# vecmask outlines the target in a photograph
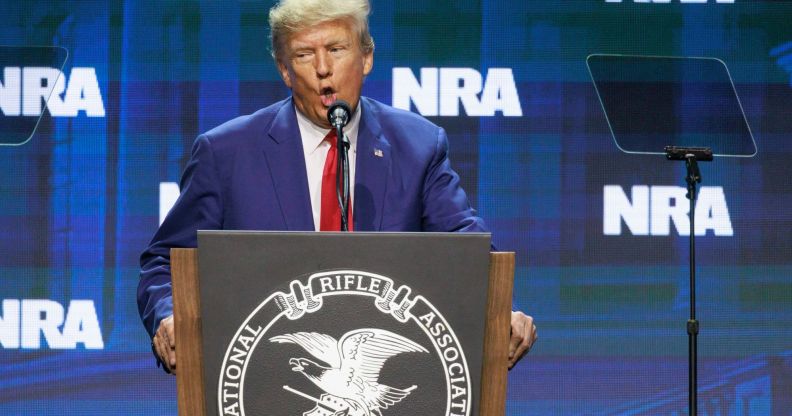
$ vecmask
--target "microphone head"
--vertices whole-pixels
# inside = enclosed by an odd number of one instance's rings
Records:
[[[351,109],[349,105],[346,101],[342,100],[337,100],[329,106],[327,114],[327,118],[330,123],[334,128],[343,127],[348,123],[351,117]]]

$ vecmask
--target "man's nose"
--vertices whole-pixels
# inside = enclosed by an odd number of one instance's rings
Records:
[[[318,78],[325,78],[332,75],[332,59],[326,51],[323,51],[317,54],[317,58],[315,62],[315,67]]]

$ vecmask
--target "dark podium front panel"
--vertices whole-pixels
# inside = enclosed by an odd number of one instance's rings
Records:
[[[200,231],[198,237],[205,390],[207,414],[234,415],[477,415],[486,309],[490,242],[490,234],[366,233],[307,233]]]

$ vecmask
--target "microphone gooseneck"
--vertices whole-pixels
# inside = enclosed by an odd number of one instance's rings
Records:
[[[350,180],[348,151],[350,144],[343,132],[343,127],[347,125],[351,118],[351,109],[348,103],[342,100],[337,100],[329,106],[327,114],[327,119],[337,134],[337,146],[338,152],[337,167],[337,171],[340,175],[336,175],[336,184],[337,194],[341,215],[341,231],[349,231],[348,216],[350,197],[349,180]]]

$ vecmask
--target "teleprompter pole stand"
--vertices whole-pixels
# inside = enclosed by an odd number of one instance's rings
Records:
[[[666,146],[665,151],[668,160],[684,160],[687,172],[686,180],[687,186],[687,192],[686,196],[689,200],[690,206],[690,230],[689,239],[690,251],[689,256],[690,278],[690,316],[687,322],[689,370],[688,374],[689,384],[689,416],[697,416],[697,337],[699,330],[699,323],[696,318],[695,283],[695,202],[697,195],[697,185],[702,180],[697,161],[713,161],[713,154],[711,148],[697,147],[684,147]]]

